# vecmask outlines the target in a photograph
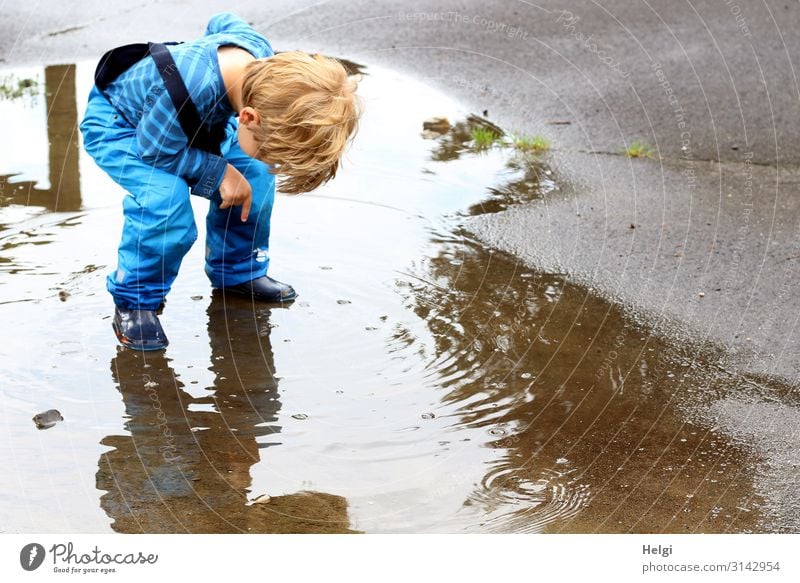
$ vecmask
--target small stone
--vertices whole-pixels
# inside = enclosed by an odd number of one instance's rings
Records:
[[[291,416],[293,419],[300,420],[306,420],[308,417],[308,415],[303,413],[298,413]]]
[[[57,423],[64,420],[59,410],[51,409],[38,414],[32,418],[38,429],[47,429],[53,427]]]
[[[60,301],[64,302],[70,297],[70,293],[68,291],[64,290],[60,290],[58,293],[58,298],[59,296]]]
[[[265,504],[270,502],[271,501],[271,497],[270,496],[266,494],[262,494],[253,499],[252,502],[256,504]]]
[[[337,304],[344,305],[350,304],[352,303],[350,300],[340,299],[338,301],[337,299]]]
[[[426,420],[433,419],[435,418],[435,414],[433,412],[429,412],[421,415],[421,418]]]
[[[199,301],[203,299],[203,296],[201,295],[195,295],[190,297],[190,299],[194,301]]]
[[[704,292],[700,292],[699,295],[700,299],[701,298],[705,297],[705,293]]]

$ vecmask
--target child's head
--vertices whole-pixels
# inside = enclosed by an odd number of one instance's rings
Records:
[[[348,75],[342,64],[330,58],[293,51],[254,61],[248,65],[242,85],[242,101],[244,108],[252,108],[257,115],[248,117],[248,123],[240,124],[240,132],[252,132],[248,139],[254,142],[255,157],[273,166],[273,172],[281,177],[280,188],[284,193],[300,193],[312,190],[335,176],[342,153],[355,133],[360,113],[360,104],[356,95],[357,81]]]

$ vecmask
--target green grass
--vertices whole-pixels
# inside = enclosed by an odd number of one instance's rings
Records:
[[[500,136],[495,130],[488,128],[480,127],[476,127],[471,130],[471,135],[474,145],[477,150],[484,150],[490,148],[493,144],[499,140]]]
[[[544,137],[540,135],[531,136],[521,135],[514,135],[512,138],[512,144],[516,150],[530,152],[544,152],[550,149],[550,142]]]
[[[34,79],[18,78],[12,74],[0,78],[0,99],[12,100],[20,98],[27,95],[32,96],[38,92],[38,81]]]
[[[640,141],[633,141],[628,147],[625,152],[628,157],[633,158],[645,157],[646,158],[652,158],[654,155],[654,151],[646,144]]]

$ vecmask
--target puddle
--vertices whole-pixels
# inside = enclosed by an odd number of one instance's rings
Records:
[[[509,256],[484,249],[458,227],[465,215],[496,211],[535,198],[560,195],[557,179],[546,165],[546,156],[522,153],[502,142],[483,148],[474,143],[475,130],[496,127],[421,84],[388,71],[367,66],[361,88],[367,108],[358,139],[335,182],[312,194],[278,199],[273,217],[271,275],[293,284],[301,296],[289,309],[269,309],[241,300],[225,302],[209,289],[202,263],[204,200],[194,200],[200,238],[185,260],[162,319],[172,344],[163,356],[117,350],[110,325],[112,306],[103,278],[114,265],[121,224],[121,192],[78,147],[75,125],[90,87],[92,62],[68,66],[6,71],[16,79],[40,79],[18,97],[0,100],[0,115],[14,139],[0,143],[0,311],[6,336],[0,348],[4,400],[2,462],[9,469],[0,480],[0,521],[12,532],[776,532],[788,529],[783,506],[790,497],[773,495],[765,449],[737,435],[705,412],[724,399],[764,398],[747,379],[720,372],[715,353],[668,345],[603,300],[559,275],[534,273]],[[64,419],[46,431],[37,431],[31,417],[56,408]],[[756,384],[768,394],[787,389],[763,379]],[[445,124],[423,122],[445,116]]]

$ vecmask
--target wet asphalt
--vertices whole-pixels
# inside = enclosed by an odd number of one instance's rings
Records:
[[[390,67],[432,84],[507,130],[546,136],[553,145],[547,159],[562,187],[551,196],[469,221],[468,229],[490,247],[510,252],[536,269],[565,276],[614,301],[659,330],[674,343],[721,346],[724,356],[718,365],[727,373],[781,379],[788,390],[754,409],[737,401],[710,411],[724,428],[765,451],[791,498],[800,421],[794,388],[800,371],[797,336],[800,230],[798,121],[800,112],[798,70],[800,6],[796,1],[746,3],[742,1],[564,2],[295,2],[270,2],[239,1],[234,9],[270,38],[277,50],[304,49]],[[202,31],[210,13],[231,8],[230,3],[200,1],[124,3],[117,1],[63,3],[49,1],[3,3],[0,21],[0,68],[30,63],[75,62],[127,42],[190,38]],[[630,159],[622,152],[637,140],[653,149],[650,157]],[[767,438],[759,427],[782,427]]]

